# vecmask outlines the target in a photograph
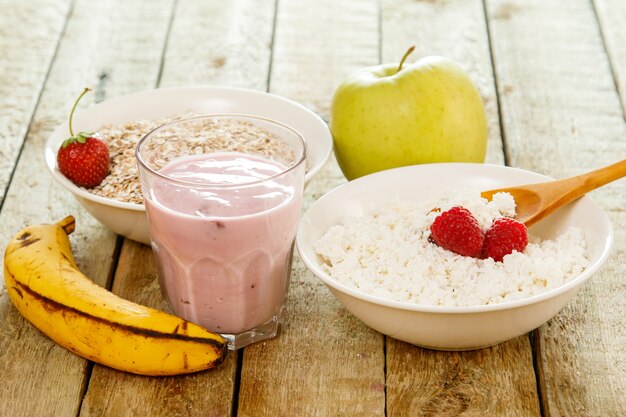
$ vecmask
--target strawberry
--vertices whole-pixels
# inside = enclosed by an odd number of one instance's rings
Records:
[[[88,132],[82,131],[75,136],[72,127],[72,119],[75,108],[80,100],[90,89],[86,88],[76,101],[70,113],[69,120],[69,128],[71,136],[65,140],[59,149],[57,155],[57,164],[61,172],[71,181],[76,185],[88,188],[94,187],[100,184],[109,171],[110,165],[110,157],[108,147],[103,141],[93,136],[94,132]]]
[[[482,255],[483,258],[491,258],[500,263],[506,255],[510,254],[514,251],[523,252],[528,243],[528,235],[526,226],[522,223],[514,219],[505,217],[501,217],[494,220],[494,221],[486,233],[484,243]]]
[[[463,256],[480,257],[482,252],[484,237],[484,232],[470,211],[460,206],[455,206],[436,217],[430,228],[432,240],[441,247]]]

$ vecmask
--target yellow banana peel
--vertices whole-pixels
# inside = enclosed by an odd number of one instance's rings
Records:
[[[226,341],[219,335],[178,317],[122,299],[104,288],[97,285],[80,272],[74,260],[68,236],[74,229],[75,221],[71,215],[55,224],[30,226],[16,234],[8,244],[5,254],[4,274],[7,291],[13,303],[22,315],[43,333],[60,345],[85,358],[116,369],[137,374],[158,376],[184,374],[211,368],[221,363],[228,352]]]

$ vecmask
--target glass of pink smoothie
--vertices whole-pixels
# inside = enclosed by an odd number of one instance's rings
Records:
[[[152,247],[157,260],[159,280],[163,294],[175,314],[223,335],[229,340],[229,348],[235,349],[276,336],[288,289],[294,240],[300,215],[305,173],[306,146],[301,134],[284,124],[264,118],[245,115],[210,115],[183,119],[160,126],[149,133],[139,142],[136,152],[145,205],[149,222]]]

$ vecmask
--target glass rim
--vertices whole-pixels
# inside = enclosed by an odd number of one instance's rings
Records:
[[[305,162],[308,152],[307,144],[302,134],[291,126],[277,120],[266,117],[240,113],[217,113],[213,114],[198,115],[164,123],[152,129],[140,139],[135,149],[135,157],[139,165],[144,168],[151,174],[173,183],[196,188],[216,188],[221,189],[238,188],[257,185],[271,180],[284,175],[293,170]],[[280,172],[264,178],[244,183],[234,184],[206,183],[206,184],[172,178],[155,170],[146,163],[143,159],[140,152],[145,141],[157,131],[165,127],[174,125],[180,123],[206,118],[225,119],[229,117],[235,119],[239,118],[244,119],[260,120],[283,128],[295,135],[298,139],[302,146],[302,153],[300,157]],[[140,175],[141,170],[138,170]]]

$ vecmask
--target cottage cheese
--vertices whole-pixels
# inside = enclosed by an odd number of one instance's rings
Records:
[[[543,240],[529,234],[529,244],[523,253],[514,252],[504,257],[503,262],[460,256],[429,241],[430,226],[439,213],[433,207],[444,211],[458,204],[471,211],[483,229],[487,229],[496,217],[515,216],[515,203],[510,194],[499,193],[489,203],[478,194],[457,190],[449,191],[445,194],[423,203],[391,202],[366,215],[346,219],[343,224],[331,227],[315,244],[315,250],[325,261],[323,266],[332,279],[365,293],[391,300],[425,305],[448,306],[471,306],[492,304],[515,300],[535,295],[560,286],[581,273],[588,265],[584,235],[579,228],[571,227],[553,240]]]

